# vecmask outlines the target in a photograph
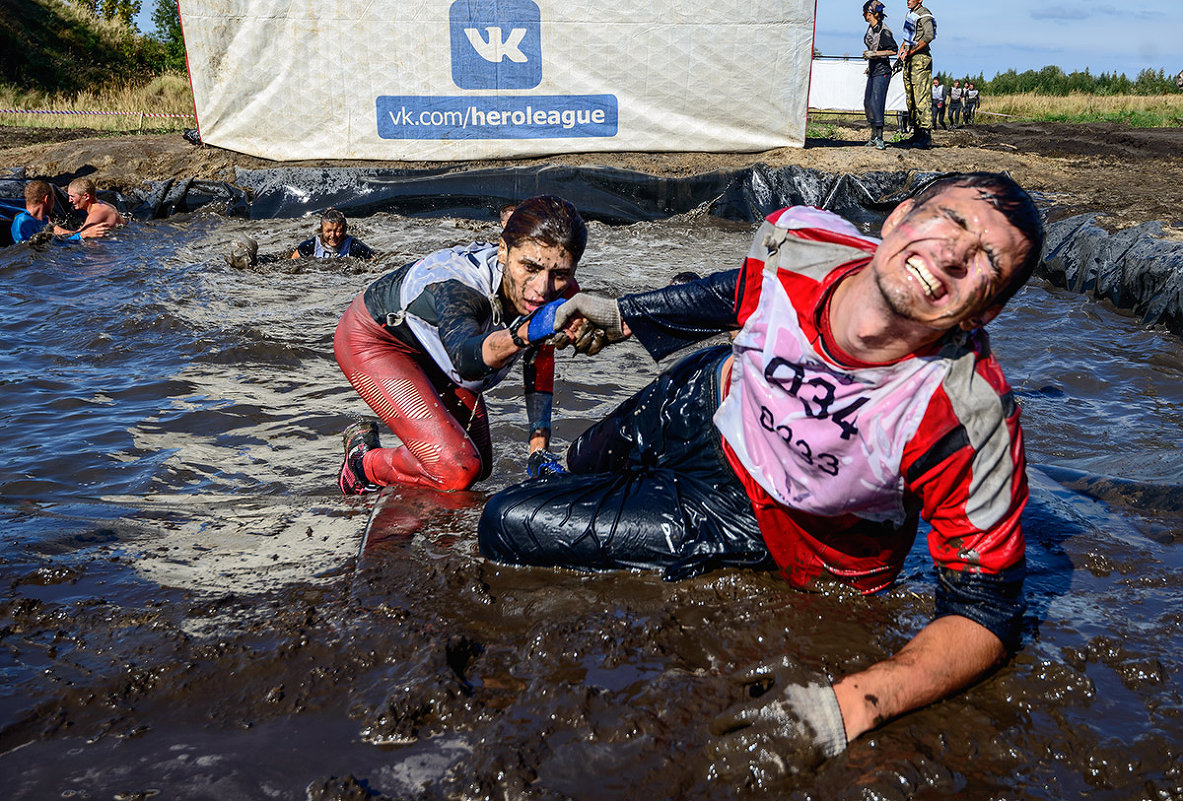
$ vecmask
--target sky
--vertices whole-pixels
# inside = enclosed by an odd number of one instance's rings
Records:
[[[933,46],[934,70],[948,74],[974,76],[981,74],[988,79],[1011,68],[1019,72],[1055,65],[1067,72],[1088,70],[1093,74],[1121,72],[1133,80],[1144,68],[1161,69],[1170,77],[1183,70],[1183,4],[1176,0],[1151,0],[1124,2],[1001,0],[925,0],[924,4],[937,20],[938,37]],[[863,49],[862,37],[867,27],[861,14],[863,0],[816,0],[815,45],[825,56],[860,55]],[[882,0],[886,6],[888,27],[900,38],[907,8],[905,0]]]
[[[1132,0],[1128,2],[1081,0],[1044,3],[1031,0],[924,0],[938,22],[938,39],[934,46],[934,67],[942,73],[990,77],[1012,68],[1019,72],[1055,65],[1067,72],[1089,70],[1092,74],[1122,72],[1133,80],[1144,68],[1161,69],[1170,77],[1183,70],[1183,4],[1176,0]],[[863,0],[816,0],[815,46],[826,56],[861,55],[865,25],[861,12]],[[906,9],[905,0],[885,0],[889,26],[899,38]],[[136,24],[144,31],[152,32],[151,12],[156,0],[145,0]]]

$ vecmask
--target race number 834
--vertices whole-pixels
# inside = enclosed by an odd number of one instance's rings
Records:
[[[764,371],[765,380],[770,384],[776,384],[801,403],[806,416],[813,419],[830,421],[839,428],[841,439],[848,440],[859,432],[854,419],[858,410],[870,399],[862,395],[840,409],[833,409],[837,394],[835,384],[823,376],[815,376],[807,379],[804,367],[777,356],[771,360]],[[812,447],[806,440],[799,438],[795,440],[790,426],[775,423],[775,418],[770,410],[761,405],[761,426],[766,430],[776,434],[799,454],[805,462],[832,476],[837,476],[840,462],[837,457],[828,453],[815,453]]]

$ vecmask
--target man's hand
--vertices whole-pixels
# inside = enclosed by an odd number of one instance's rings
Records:
[[[845,750],[847,742],[842,716],[835,693],[828,681],[783,657],[778,661],[757,665],[741,672],[731,679],[743,688],[745,699],[713,720],[710,729],[717,739],[708,749],[712,758],[712,772],[719,778],[734,782],[753,782],[761,787],[779,778],[813,767]]]
[[[556,342],[556,347],[562,347],[569,343],[573,345],[576,352],[594,356],[605,344],[619,342],[627,337],[616,300],[612,298],[593,295],[580,292],[556,310],[554,323],[556,330],[564,331],[566,342]]]

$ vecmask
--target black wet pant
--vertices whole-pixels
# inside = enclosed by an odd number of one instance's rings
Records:
[[[602,570],[627,568],[662,569],[667,579],[683,579],[720,566],[773,567],[745,490],[723,455],[720,436],[711,421],[719,400],[719,368],[730,351],[729,345],[702,350],[687,356],[583,434],[572,445],[568,453],[569,474],[530,480],[499,492],[488,501],[478,526],[480,551],[496,562]]]

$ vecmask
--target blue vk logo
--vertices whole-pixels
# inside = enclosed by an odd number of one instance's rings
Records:
[[[450,33],[453,81],[459,88],[476,90],[529,89],[537,87],[542,79],[541,44],[541,16],[539,7],[531,0],[455,0],[450,9]]]

